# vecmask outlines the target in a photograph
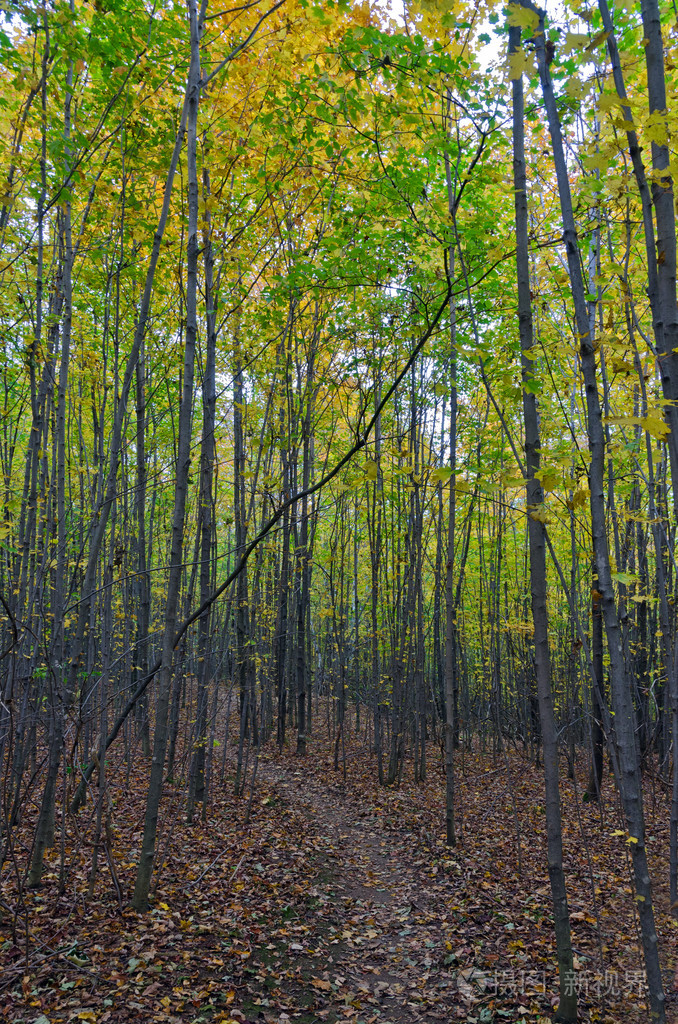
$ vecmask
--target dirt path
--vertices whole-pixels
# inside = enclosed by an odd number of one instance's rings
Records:
[[[316,991],[315,1014],[319,1019],[361,1020],[369,1024],[398,1024],[466,1018],[469,1004],[477,1005],[480,992],[465,991],[466,977],[458,975],[452,964],[445,894],[441,892],[437,898],[423,888],[411,865],[404,864],[381,827],[377,808],[357,808],[348,803],[342,783],[327,787],[304,772],[275,765],[270,768],[269,779],[283,801],[303,808],[315,837],[323,887],[331,905],[336,931],[328,937],[326,963],[319,974],[317,957],[313,963],[310,984]]]

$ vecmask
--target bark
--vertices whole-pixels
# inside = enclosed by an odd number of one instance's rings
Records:
[[[308,691],[309,666],[307,660],[307,646],[306,625],[310,603],[311,563],[309,528],[309,509],[308,492],[311,476],[311,445],[315,387],[314,377],[318,335],[317,322],[312,330],[311,349],[306,361],[305,406],[302,422],[302,488],[303,496],[301,501],[298,545],[296,553],[298,583],[296,637],[297,649],[296,670],[297,728],[297,754],[303,756],[306,752],[308,721],[307,711],[309,706]]]
[[[91,536],[78,611],[78,617],[73,637],[69,659],[69,686],[73,689],[85,655],[85,642],[89,625],[90,595],[94,592],[96,575],[100,555],[106,534],[110,511],[117,492],[117,479],[129,396],[149,318],[156,270],[170,207],[170,203],[179,157],[183,142],[191,85],[190,70],[184,107],[165,184],[162,208],[155,235],[136,323],[132,347],[127,361],[119,398],[114,411],[110,445],[109,466],[95,525]],[[133,701],[129,703],[122,721],[116,721],[113,727],[116,736],[125,718],[143,695],[148,684],[158,670],[157,664],[148,676],[138,684]],[[77,810],[84,798],[85,784],[91,773],[91,761],[71,804],[72,810]],[[113,741],[109,733],[107,746]]]
[[[594,564],[592,580],[591,617],[591,653],[595,679],[592,686],[591,763],[589,779],[586,790],[586,797],[591,800],[599,801],[603,775],[604,757],[603,709],[601,703],[601,697],[604,691],[603,625],[598,587],[598,580]]]
[[[676,286],[676,237],[673,182],[670,170],[670,152],[668,144],[668,127],[665,121],[666,142],[655,134],[651,143],[652,173],[651,197],[657,237],[648,236],[647,215],[644,210],[644,221],[648,269],[648,294],[652,308],[654,333],[659,357],[658,362],[665,402],[665,414],[671,429],[667,438],[673,486],[674,517],[678,517],[678,312]],[[644,31],[644,45],[647,74],[647,85],[650,117],[665,118],[667,106],[663,40],[658,0],[641,0],[641,13]],[[634,169],[638,181],[638,161],[634,161]]]
[[[297,742],[296,753],[302,756],[306,753],[307,727],[307,677],[306,650],[306,612],[310,596],[310,574],[308,544],[308,497],[304,496],[301,503],[301,518],[298,547],[296,553],[298,564],[298,586],[296,636],[296,656]],[[303,449],[303,491],[308,490],[310,478],[309,436],[305,433]]]
[[[357,439],[343,456],[314,483],[305,492],[308,496],[315,495],[340,474],[347,465],[367,444],[379,417],[394,395],[428,340],[436,330],[448,304],[451,292],[449,284],[439,304],[428,320],[426,327],[411,351],[402,370],[398,373],[387,388],[366,425]],[[250,557],[279,521],[286,516],[290,508],[303,498],[303,492],[298,492],[286,497],[279,506],[262,525],[259,531],[248,544],[236,564],[205,602],[189,615],[177,629],[174,639],[175,648],[195,621],[226,592],[243,571]],[[161,668],[162,659],[158,659],[150,669],[146,677],[141,680],[114,722],[106,739],[106,750],[114,742],[129,716]],[[70,806],[74,812],[82,803],[87,784],[95,768],[95,762],[91,761],[83,770],[81,780]]]
[[[216,370],[216,311],[217,299],[214,287],[210,230],[208,224],[203,238],[206,314],[207,329],[205,363],[202,386],[203,408],[198,526],[200,537],[200,603],[204,604],[213,587],[212,552],[214,536],[213,487],[215,452]],[[197,655],[197,673],[198,687],[194,747],[190,771],[187,810],[187,820],[192,821],[195,804],[205,804],[205,754],[210,656],[210,625],[212,608],[208,607],[199,620]],[[209,177],[206,168],[203,172],[204,193],[209,195]]]
[[[534,375],[533,326],[529,266],[527,185],[524,145],[524,103],[522,76],[512,81],[513,115],[513,169],[514,173],[518,310],[521,350],[523,410],[525,433],[525,458],[532,617],[534,628],[534,656],[544,765],[548,868],[551,891],[559,977],[559,1006],[555,1019],[574,1022],[577,1018],[577,996],[573,981],[574,974],[568,903],[563,866],[558,746],[551,681],[547,595],[544,511],[544,493],[539,479],[541,446],[537,402],[532,385]],[[521,28],[511,27],[509,31],[509,52],[516,52],[520,45]]]
[[[145,370],[144,348],[142,340],[136,371],[136,486],[135,499],[137,518],[136,526],[137,530],[137,622],[132,683],[136,685],[139,679],[143,679],[148,672],[148,636],[150,625],[151,601],[151,582],[147,562],[146,539],[146,508],[147,480],[145,438],[146,431]],[[139,724],[142,740],[142,750],[145,757],[150,756],[150,731],[147,702],[142,698],[139,708]]]
[[[72,315],[72,284],[73,256],[71,214],[71,203],[69,199],[64,205],[60,224],[61,278],[59,285],[62,298],[61,347],[56,413],[56,506],[57,532],[56,573],[52,598],[53,630],[50,657],[51,690],[49,760],[47,776],[38,817],[28,882],[29,886],[37,886],[41,882],[45,849],[53,843],[56,789],[61,760],[66,718],[71,706],[77,683],[75,676],[66,672],[64,662],[64,613],[68,544],[66,518],[66,409],[68,387]],[[71,61],[67,75],[64,118],[65,174],[67,180],[70,173],[72,118],[71,104],[72,99],[73,65]]]
[[[169,573],[164,622],[162,656],[159,678],[153,752],[142,843],[132,904],[136,910],[146,910],[155,855],[158,816],[163,787],[163,776],[168,733],[167,724],[179,595],[182,572],[184,521],[191,457],[194,365],[197,327],[198,207],[199,201],[197,163],[197,128],[201,81],[200,62],[200,39],[203,11],[199,14],[191,0],[189,7],[191,42],[191,59],[187,89],[187,140],[188,218],[185,345],[183,371],[183,390],[180,410]]]
[[[446,615],[444,673],[445,685],[445,729],[444,733],[446,798],[445,815],[447,845],[456,846],[454,754],[458,741],[456,633],[456,619],[457,603],[454,585],[454,559],[456,520],[456,463],[458,399],[457,388],[456,333],[456,305],[451,301],[449,330],[450,340],[450,360],[449,463],[448,467],[450,471],[448,507],[445,581]],[[445,164],[448,207],[452,213],[454,203],[454,194],[449,156],[445,154]],[[454,276],[454,246],[450,246],[448,274]],[[448,110],[450,105],[450,98],[448,93]]]
[[[370,641],[371,647],[371,681],[374,710],[374,740],[379,784],[384,785],[381,694],[381,666],[379,636],[379,588],[382,551],[383,479],[381,467],[381,418],[375,424],[374,457],[376,468],[376,477],[371,485],[367,483],[368,495],[367,513],[370,548],[371,589],[370,599],[371,629]],[[380,386],[379,373],[375,370],[373,380],[375,403],[379,404]]]
[[[630,685],[624,661],[620,625],[617,612],[605,520],[605,444],[600,397],[598,391],[595,346],[591,334],[567,167],[560,123],[548,65],[545,43],[545,13],[524,0],[523,5],[539,14],[539,31],[534,40],[555,166],[563,227],[563,238],[567,261],[585,390],[590,461],[590,504],[592,535],[610,666],[610,684],[621,773],[621,798],[629,834],[634,841],[630,844],[642,942],[649,989],[650,1010],[655,1024],[665,1024],[666,1014],[646,850],[641,779]]]

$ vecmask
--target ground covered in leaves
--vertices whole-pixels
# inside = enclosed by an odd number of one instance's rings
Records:
[[[479,749],[459,753],[457,782],[462,840],[453,851],[444,844],[444,783],[438,750],[430,748],[427,782],[386,790],[376,785],[373,758],[361,736],[347,744],[345,769],[334,770],[331,744],[316,735],[305,760],[267,747],[260,756],[248,825],[244,824],[250,788],[236,800],[230,777],[217,795],[208,822],[186,825],[182,818],[183,786],[168,786],[159,845],[160,868],[147,915],[128,908],[143,823],[144,768],[113,782],[107,843],[99,853],[99,870],[90,895],[91,843],[86,811],[79,820],[79,842],[65,846],[66,885],[59,893],[59,849],[52,850],[43,888],[16,893],[22,853],[19,845],[4,879],[0,1018],[30,1024],[166,1022],[256,1024],[404,1024],[441,1021],[486,1024],[553,1021],[557,988],[549,904],[541,772],[516,751],[505,758]],[[611,785],[601,807],[584,803],[573,782],[564,782],[565,852],[582,1021],[644,1024],[647,1020],[626,840]],[[648,782],[647,824],[671,1022],[678,1019],[674,990],[678,939],[668,906],[668,809],[666,793]]]

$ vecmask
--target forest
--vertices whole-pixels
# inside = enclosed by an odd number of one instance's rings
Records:
[[[529,0],[235,0],[4,0],[0,27],[0,1011],[17,1024],[176,1022],[231,1024],[413,1024],[419,1022],[664,1024],[678,1018],[678,323],[673,99],[678,85],[678,11],[668,0],[552,0],[546,12]]]

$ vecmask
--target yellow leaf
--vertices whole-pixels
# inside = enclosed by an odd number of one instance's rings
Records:
[[[579,49],[583,49],[588,45],[589,41],[588,33],[574,33],[568,32],[566,35],[564,50],[565,55],[571,53]]]
[[[643,420],[637,416],[610,416],[604,418],[603,422],[608,425],[630,426],[643,424]]]
[[[525,52],[522,47],[508,57],[509,76],[510,80],[519,80],[524,73],[529,75],[534,73],[534,62],[531,56]]]
[[[591,41],[586,48],[587,51],[590,52],[597,47],[605,42],[609,36],[611,32],[603,30],[596,35]]]
[[[638,838],[633,836],[629,836],[627,840],[628,845],[629,844],[637,844],[638,842]]]
[[[572,77],[567,82],[565,86],[565,91],[568,96],[576,100],[580,99],[587,92],[587,86],[578,77]]]
[[[368,461],[366,464],[365,471],[366,477],[370,480],[376,480],[378,477],[378,466],[376,462],[372,461]]]
[[[518,27],[531,33],[539,26],[539,16],[535,11],[510,3],[508,16],[509,26]]]
[[[666,435],[670,432],[670,428],[659,411],[650,411],[646,417],[641,420],[641,424],[647,432],[653,437],[659,440],[663,440]]]
[[[609,168],[609,160],[600,153],[593,153],[582,156],[584,157],[582,158],[587,170],[592,171],[596,170],[604,172]]]
[[[647,138],[651,141],[659,145],[666,145],[668,141],[668,132],[665,113],[656,111],[649,115],[645,122],[644,127]],[[667,175],[665,170],[662,174]]]
[[[545,469],[541,469],[535,474],[540,481],[545,492],[553,491],[557,486],[559,482],[559,477],[553,470]]]
[[[590,490],[586,487],[580,487],[573,493],[572,500],[573,508],[582,507],[582,508],[586,505],[590,495]]]
[[[615,106],[623,106],[622,102],[616,94],[604,93],[599,95],[598,102],[599,109],[606,111]]]
[[[550,521],[544,506],[540,506],[532,510],[529,514],[532,519],[543,524],[548,525]]]

